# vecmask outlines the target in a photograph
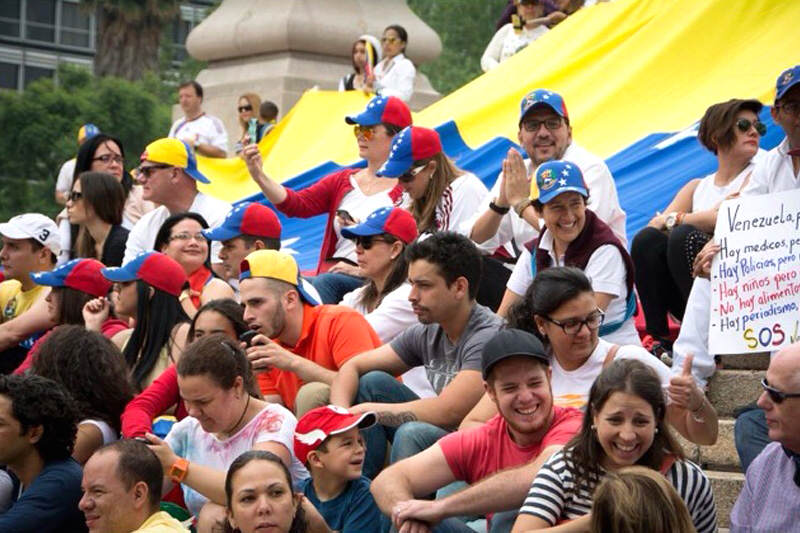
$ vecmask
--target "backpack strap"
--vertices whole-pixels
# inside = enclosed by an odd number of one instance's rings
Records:
[[[621,346],[617,344],[613,344],[607,353],[602,366],[603,369],[607,368],[613,361],[620,347]]]

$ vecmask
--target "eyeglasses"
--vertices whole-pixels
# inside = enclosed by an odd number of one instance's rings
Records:
[[[408,183],[412,182],[415,178],[427,165],[421,165],[405,173],[398,177],[398,181],[404,183]]]
[[[779,104],[774,106],[776,110],[782,111],[790,115],[797,116],[800,112],[800,102],[794,101],[791,101]]]
[[[767,129],[766,125],[760,121],[756,120],[757,121],[752,122],[748,119],[742,118],[736,121],[736,127],[743,133],[747,133],[751,127],[754,127],[759,135],[762,136],[766,133]]]
[[[370,126],[354,125],[354,134],[357,139],[360,136],[364,137],[365,140],[370,141],[373,137],[375,133],[374,126]]]
[[[169,241],[171,242],[175,240],[186,241],[193,239],[198,242],[206,242],[206,238],[202,232],[198,232],[193,234],[188,232],[182,232],[170,236]]]
[[[539,4],[539,1],[537,0],[518,0],[518,4],[521,5],[534,5],[534,6]]]
[[[777,404],[782,403],[785,399],[789,398],[793,398],[800,397],[800,393],[789,393],[783,392],[769,385],[765,377],[761,381],[761,385],[764,390],[769,396],[772,401]]]
[[[253,109],[251,105],[247,105],[243,106],[240,106],[237,108],[239,113],[245,112],[248,111],[252,111],[252,109]]]
[[[371,249],[374,243],[379,242],[390,243],[386,238],[381,238],[377,236],[373,235],[371,236],[358,236],[354,239],[356,246],[360,246],[362,249],[367,250]]]
[[[156,170],[170,168],[173,166],[171,165],[161,164],[163,165],[141,166],[138,169],[138,179],[143,179],[141,178],[149,179]]]
[[[83,196],[81,192],[75,191],[71,191],[67,197],[67,200],[72,202],[74,203],[81,199],[82,199]]]
[[[558,326],[568,335],[576,335],[582,328],[584,324],[589,329],[593,331],[598,329],[604,321],[604,311],[597,309],[583,319],[572,318],[562,321],[550,318],[550,317],[543,315],[544,319]]]
[[[117,154],[103,154],[103,155],[93,158],[93,161],[101,161],[105,164],[112,162],[122,164],[124,160],[122,156]]]
[[[382,43],[390,44],[394,44],[395,42],[399,42],[402,40],[401,39],[394,37],[383,37],[381,40]]]
[[[563,123],[563,119],[560,117],[554,117],[542,121],[538,120],[532,119],[523,120],[522,125],[527,132],[534,132],[538,131],[541,125],[544,124],[547,130],[555,130],[561,127]]]

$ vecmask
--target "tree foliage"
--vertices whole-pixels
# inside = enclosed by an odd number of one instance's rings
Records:
[[[495,32],[495,24],[507,4],[507,0],[408,0],[408,5],[416,14],[439,34],[443,45],[442,55],[434,62],[422,65],[420,69],[427,76],[436,90],[445,95],[462,86],[482,73],[480,66],[480,57]],[[413,40],[414,36],[409,34],[409,40]]]

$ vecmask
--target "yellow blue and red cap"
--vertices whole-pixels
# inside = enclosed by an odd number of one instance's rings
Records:
[[[276,239],[280,239],[282,227],[275,213],[268,206],[255,202],[245,202],[230,210],[221,224],[213,229],[207,229],[202,232],[211,241],[223,241],[246,235]]]
[[[104,277],[100,271],[106,266],[96,259],[88,258],[70,260],[52,271],[31,272],[30,277],[38,285],[57,287],[67,287],[98,297],[106,296],[111,288],[111,282]]]
[[[96,135],[100,134],[100,129],[95,125],[91,123],[86,123],[79,128],[77,138],[78,144],[82,144],[83,142]]]
[[[520,124],[527,113],[537,106],[548,106],[558,115],[568,120],[569,118],[565,103],[561,95],[555,92],[545,89],[537,89],[524,96],[520,103],[520,109],[519,122]]]
[[[162,138],[148,144],[140,158],[141,161],[148,161],[156,163],[160,163],[184,169],[185,172],[194,179],[202,183],[208,184],[211,181],[203,175],[197,168],[197,161],[193,149],[184,141],[173,138]]]
[[[311,305],[318,305],[318,302],[305,287],[305,282],[300,275],[299,268],[295,259],[288,253],[276,250],[257,250],[247,255],[241,263],[239,280],[261,277],[279,280],[294,286],[304,301]]]
[[[377,176],[393,178],[401,176],[409,170],[415,161],[431,157],[443,151],[439,135],[435,130],[410,125],[397,134],[393,140],[389,156],[387,160],[376,173]]]
[[[576,192],[588,199],[589,192],[580,169],[577,165],[568,161],[554,160],[543,163],[537,168],[535,181],[539,192],[538,199],[544,205],[559,195],[566,192]]]
[[[387,97],[381,96],[376,96],[369,101],[365,109],[360,114],[345,116],[345,122],[352,125],[371,126],[386,123],[403,128],[412,124],[412,120],[411,113],[407,105],[399,98],[392,96]]]

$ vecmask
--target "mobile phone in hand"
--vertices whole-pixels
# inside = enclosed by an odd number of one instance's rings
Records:
[[[249,330],[242,333],[239,337],[240,341],[245,343],[248,348],[252,345],[252,339],[259,333],[255,330]]]
[[[257,138],[257,118],[250,118],[249,123],[248,134],[250,138],[250,143],[257,143],[258,139]]]

